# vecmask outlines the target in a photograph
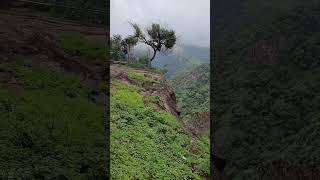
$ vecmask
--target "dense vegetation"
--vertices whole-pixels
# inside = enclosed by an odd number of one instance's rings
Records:
[[[190,119],[193,114],[199,112],[208,112],[210,106],[209,102],[210,98],[209,99],[210,71],[210,64],[203,64],[201,65],[195,65],[191,67],[188,67],[183,70],[179,71],[170,79],[170,83],[174,89],[177,98],[178,106],[182,109],[181,117],[186,119]]]
[[[59,42],[62,49],[67,53],[74,56],[81,56],[88,60],[92,63],[99,65],[105,65],[107,62],[107,57],[106,55],[108,51],[106,45],[103,40],[98,41],[96,40],[94,41],[87,38],[83,34],[75,32],[63,32],[58,35],[58,37],[60,42]]]
[[[27,20],[30,24],[17,24],[16,20],[25,20],[23,16],[12,15],[10,21],[2,21],[1,27],[0,76],[0,179],[107,179],[106,158],[107,143],[105,136],[103,97],[105,98],[106,85],[101,79],[101,65],[106,59],[107,51],[104,44],[94,42],[87,36],[73,32],[59,34],[50,28],[59,26],[60,32],[65,29],[70,30],[70,26],[64,27],[59,24],[51,24],[47,22]]]
[[[107,21],[107,15],[106,11],[109,1],[92,0],[88,1],[84,0],[35,0],[28,2],[20,2],[19,0],[15,0],[8,3],[10,1],[5,1],[7,5],[2,4],[2,7],[7,9],[11,7],[16,7],[27,8],[31,12],[42,15],[46,15],[72,20],[78,21],[82,23],[99,24],[105,24]]]
[[[140,87],[121,81],[115,80],[111,82],[111,178],[114,179],[186,179],[201,179],[202,175],[209,174],[209,163],[208,138],[192,141],[182,128],[176,117],[165,111],[153,108],[152,104],[161,104],[161,98],[157,95],[145,95],[146,87]],[[135,72],[129,72],[128,76],[133,80],[140,82],[152,83],[147,79]]]
[[[215,151],[229,161],[224,172],[235,179],[257,179],[262,168],[270,169],[276,162],[279,172],[286,168],[286,173],[281,175],[271,171],[274,179],[280,177],[290,179],[296,173],[304,174],[314,166],[319,166],[319,140],[315,137],[319,135],[319,91],[320,65],[319,61],[320,39],[319,33],[320,25],[318,21],[320,6],[308,7],[299,8],[281,15],[271,21],[267,21],[263,24],[256,24],[244,30],[231,35],[224,40],[218,39],[215,47],[214,100],[215,124],[214,129],[216,145]]]
[[[80,82],[78,77],[71,75],[57,73],[44,66],[26,66],[23,61],[23,57],[11,57],[9,58],[1,57],[0,66],[0,136],[0,146],[1,151],[0,156],[0,179],[10,177],[14,179],[36,179],[53,178],[61,176],[67,177],[73,179],[102,179],[106,176],[104,168],[104,152],[106,148],[103,135],[103,107],[92,100],[96,90]]]

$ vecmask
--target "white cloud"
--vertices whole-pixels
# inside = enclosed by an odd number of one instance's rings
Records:
[[[135,22],[145,27],[153,22],[157,22],[163,24],[167,24],[169,28],[171,28],[175,30],[179,38],[178,43],[187,44],[191,44],[201,46],[209,46],[210,40],[210,0],[111,0],[110,10],[111,20],[111,34],[117,34],[126,35],[132,32],[132,29],[127,21]]]

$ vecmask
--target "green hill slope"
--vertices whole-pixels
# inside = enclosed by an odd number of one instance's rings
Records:
[[[111,84],[111,179],[200,179],[208,177],[209,171],[209,158],[208,139],[199,140],[193,141],[183,128],[177,117],[172,114],[170,108],[175,105],[169,102],[172,97],[169,88],[163,81],[161,75],[145,71],[140,71],[122,66],[112,65],[110,74],[117,73],[113,78]]]
[[[174,89],[176,93],[178,105],[181,109],[181,116],[184,118],[190,118],[192,114],[199,112],[209,112],[209,103],[210,97],[209,99],[210,71],[210,64],[202,64],[200,65],[195,65],[191,67],[185,69],[177,73],[170,79],[170,83]]]
[[[0,120],[0,145],[1,152],[0,163],[1,169],[0,177],[14,177],[18,179],[38,179],[42,177],[54,177],[61,175],[71,178],[83,179],[93,177],[100,178],[104,177],[103,165],[104,161],[103,157],[105,146],[103,135],[103,122],[102,117],[103,111],[102,106],[97,104],[88,98],[94,90],[82,83],[76,76],[66,75],[59,75],[45,67],[26,67],[22,61],[15,60],[10,58],[7,62],[1,59],[0,66],[0,75],[1,79],[0,86]]]
[[[94,43],[86,35],[74,32],[61,34],[54,31],[54,27],[59,26],[58,22],[53,25],[39,21],[34,21],[21,16],[7,15],[1,15],[0,28],[0,132],[0,179],[106,179],[107,173],[105,166],[105,156],[107,145],[104,136],[104,111],[103,100],[106,96],[101,73],[102,63],[106,58],[99,53],[102,49],[106,50],[101,43]],[[70,26],[60,26],[60,32],[71,27]]]

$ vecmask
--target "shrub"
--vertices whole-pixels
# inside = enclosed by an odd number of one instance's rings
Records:
[[[134,80],[136,80],[140,82],[154,83],[158,83],[159,82],[155,80],[144,76],[135,72],[131,71],[132,72],[128,72],[128,77]]]

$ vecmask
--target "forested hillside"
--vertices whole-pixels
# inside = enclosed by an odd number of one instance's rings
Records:
[[[279,14],[273,13],[274,17],[268,21],[261,23],[254,23],[249,27],[231,35],[225,40],[217,38],[214,61],[215,68],[214,77],[214,115],[215,152],[228,160],[224,173],[236,179],[257,179],[260,174],[263,178],[280,179],[294,179],[300,176],[319,177],[319,171],[314,168],[319,166],[319,141],[317,137],[319,133],[319,94],[320,42],[319,29],[320,8],[318,4],[293,9],[292,11],[283,11]],[[269,3],[277,7],[278,3]]]
[[[175,91],[179,108],[181,108],[181,114],[182,118],[190,118],[194,113],[203,112],[209,112],[209,105],[210,97],[209,99],[210,71],[210,64],[203,64],[201,65],[194,65],[190,67],[186,67],[185,69],[178,72],[169,80],[171,84]]]
[[[210,68],[209,64],[202,64],[200,65],[187,66],[184,69],[179,71],[169,79],[170,84],[173,88],[175,92],[177,98],[178,106],[181,112],[180,117],[183,123],[184,127],[194,139],[206,142],[206,149],[209,150],[210,116],[209,108],[210,106],[209,86],[210,80]]]
[[[169,54],[159,54],[159,56],[158,56],[152,66],[162,69],[164,68],[167,72],[165,77],[169,78],[174,75],[178,72],[184,69],[193,67],[193,65],[197,65],[205,63],[209,63],[210,59],[209,48],[204,47],[200,47],[189,45],[184,45],[178,48],[181,49],[176,51],[178,52],[174,52]]]

